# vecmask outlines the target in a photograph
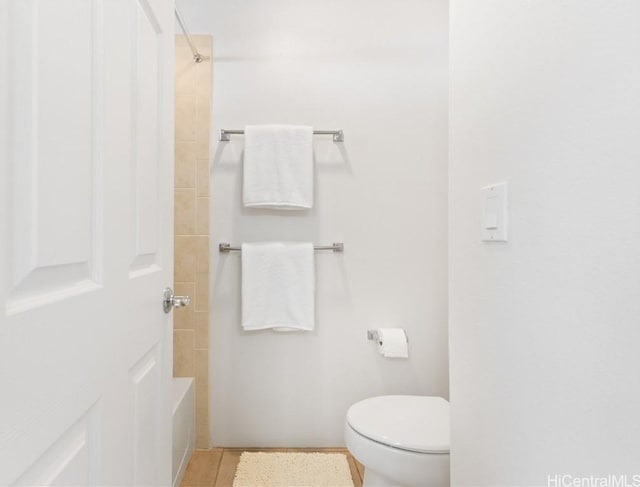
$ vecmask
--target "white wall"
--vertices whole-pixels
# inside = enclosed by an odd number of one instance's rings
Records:
[[[272,123],[310,124],[319,129],[344,129],[345,144],[333,144],[329,138],[316,137],[316,206],[306,214],[248,210],[241,208],[241,169],[243,137],[213,147],[211,228],[213,243],[270,240],[306,240],[321,244],[344,241],[345,254],[317,254],[316,331],[302,334],[242,333],[240,326],[240,258],[238,254],[220,255],[213,251],[211,340],[212,436],[214,445],[323,446],[342,444],[344,414],[349,405],[368,396],[392,393],[448,395],[447,346],[447,228],[446,224],[447,156],[447,50],[448,10],[446,1],[403,0],[307,1],[292,0],[210,1],[183,1],[180,5],[192,31],[214,34],[214,75],[213,128],[242,128],[247,124]],[[402,325],[409,333],[411,358],[407,361],[384,360],[366,338],[367,328]]]
[[[451,8],[450,159],[450,333],[452,422],[452,481],[454,485],[547,485],[547,475],[640,474],[640,3],[636,0],[491,0],[453,0]],[[510,241],[505,244],[480,243],[480,187],[507,179],[510,185]]]

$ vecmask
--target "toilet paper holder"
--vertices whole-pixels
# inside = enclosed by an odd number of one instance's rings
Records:
[[[378,343],[381,343],[379,335],[377,330],[367,330],[367,339],[370,340],[374,341]],[[407,331],[403,329],[403,330],[408,344],[409,341],[408,336],[406,332]]]

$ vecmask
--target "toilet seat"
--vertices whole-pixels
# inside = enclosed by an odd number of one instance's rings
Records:
[[[395,395],[374,397],[356,403],[347,411],[347,423],[357,433],[371,440],[391,447],[418,453],[449,453],[450,444],[449,427],[449,403],[441,397]]]

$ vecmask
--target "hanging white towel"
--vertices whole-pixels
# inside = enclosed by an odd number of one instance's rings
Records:
[[[246,207],[298,210],[313,208],[313,128],[306,126],[272,125],[245,126],[245,136],[243,186],[243,200]]]
[[[314,304],[315,284],[314,259],[314,249],[311,243],[290,242],[242,243],[242,325],[245,330],[256,330],[272,328],[278,331],[297,330],[313,331],[315,308]]]

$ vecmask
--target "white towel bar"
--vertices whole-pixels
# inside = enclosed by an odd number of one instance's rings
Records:
[[[314,246],[314,250],[320,251],[329,250],[336,252],[344,252],[344,244],[340,242],[330,245],[324,246]],[[219,252],[224,253],[235,251],[241,251],[241,247],[236,246],[232,246],[228,243],[219,243]]]
[[[333,135],[333,142],[344,142],[344,135],[343,130],[314,130],[313,133],[315,135]],[[219,140],[222,141],[230,141],[230,135],[243,135],[245,130],[233,129],[234,130],[227,129],[220,129]]]

